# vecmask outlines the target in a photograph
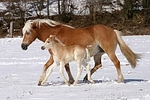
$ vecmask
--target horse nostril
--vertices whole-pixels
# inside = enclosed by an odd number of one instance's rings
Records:
[[[43,46],[40,48],[43,50],[46,48]]]
[[[27,50],[28,48],[28,44],[24,43],[23,44],[22,42],[21,47],[23,50]]]

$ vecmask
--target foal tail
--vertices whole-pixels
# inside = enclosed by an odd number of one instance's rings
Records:
[[[129,62],[131,64],[132,68],[135,68],[137,64],[138,59],[140,59],[140,55],[139,54],[135,54],[126,44],[123,40],[120,35],[122,33],[120,31],[116,30],[114,30],[117,36],[118,43],[121,50],[121,51],[126,58]]]

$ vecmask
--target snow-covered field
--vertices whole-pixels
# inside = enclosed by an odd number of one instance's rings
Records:
[[[52,73],[48,80],[49,84],[42,86],[37,86],[40,75],[44,64],[49,57],[49,53],[46,51],[42,51],[40,48],[43,43],[38,40],[31,44],[27,51],[23,51],[20,46],[21,42],[21,38],[10,38],[0,39],[0,100],[150,100],[150,36],[124,36],[123,38],[127,44],[133,51],[137,53],[142,54],[142,59],[138,62],[138,66],[133,70],[127,61],[118,48],[117,47],[116,53],[121,62],[121,66],[123,74],[125,79],[125,83],[116,83],[117,75],[116,70],[112,63],[109,59],[106,54],[103,55],[102,60],[103,67],[93,74],[92,77],[96,83],[94,84],[87,83],[83,83],[82,80],[86,72],[84,70],[80,78],[78,86],[69,86],[65,85],[59,73],[59,67]],[[75,78],[76,72],[76,67],[75,62],[71,62],[71,70]],[[94,65],[92,57],[90,62],[92,66]]]

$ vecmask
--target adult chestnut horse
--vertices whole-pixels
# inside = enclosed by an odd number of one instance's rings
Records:
[[[45,42],[46,39],[51,35],[57,35],[55,36],[66,45],[79,45],[83,46],[92,45],[90,55],[93,56],[94,56],[95,65],[91,71],[91,75],[92,74],[101,66],[101,57],[104,53],[104,52],[108,55],[110,59],[113,63],[116,68],[118,76],[118,82],[123,82],[124,80],[121,70],[120,66],[120,62],[116,56],[115,52],[117,44],[118,44],[122,52],[127,59],[130,64],[131,64],[132,68],[135,68],[137,63],[138,58],[139,60],[139,55],[135,54],[125,43],[121,37],[120,35],[120,31],[114,30],[106,26],[102,25],[95,25],[87,27],[81,28],[74,28],[70,26],[63,24],[47,19],[36,19],[34,20],[28,20],[22,30],[23,34],[23,38],[21,46],[23,50],[27,50],[28,46],[37,38],[42,41]],[[45,78],[47,69],[53,62],[53,55],[51,51],[49,49],[50,54],[51,54],[50,58],[44,66],[43,69],[42,74],[39,81],[38,85],[41,85],[42,80]],[[69,64],[65,66],[65,67],[69,77],[69,82],[73,84],[74,80],[72,76],[69,68]],[[87,74],[84,79],[85,80],[87,80]]]

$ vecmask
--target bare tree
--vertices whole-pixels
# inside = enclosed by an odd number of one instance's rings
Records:
[[[58,10],[59,16],[59,20],[64,22],[67,23],[71,20],[72,14],[73,14],[71,8],[72,10],[72,6],[71,2],[72,4],[71,0],[60,0],[62,1],[58,0]]]
[[[49,0],[47,0],[47,17],[48,19],[50,14],[49,13]]]
[[[97,24],[96,18],[98,13],[102,13],[103,8],[102,10],[102,8],[104,0],[87,0],[87,5],[85,5],[89,8],[89,12],[90,18],[91,18],[93,22],[91,23],[96,24]]]

